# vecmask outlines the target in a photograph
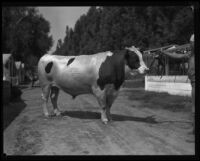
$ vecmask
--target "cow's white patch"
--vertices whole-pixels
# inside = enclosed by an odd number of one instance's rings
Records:
[[[97,60],[96,57],[93,57],[91,62],[92,62],[93,65],[96,65]]]
[[[107,52],[107,56],[112,56],[114,54],[111,52]]]
[[[147,67],[143,65],[141,65],[138,69],[138,70],[140,74],[144,74],[147,69]]]

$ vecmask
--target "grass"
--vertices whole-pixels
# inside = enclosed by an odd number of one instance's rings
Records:
[[[9,99],[6,104],[5,102],[3,105],[3,129],[6,129],[11,122],[17,117],[26,106],[26,105],[22,99],[21,98],[22,91],[17,87],[12,87],[11,91],[11,95]],[[5,91],[4,89],[3,94],[6,94],[6,90]]]
[[[174,112],[183,110],[186,111],[190,111],[192,106],[191,99],[190,97],[184,96],[169,95],[168,93],[161,93],[145,91],[144,90],[138,91],[127,91],[128,93],[128,98],[131,100],[137,100],[141,102],[143,104],[140,106],[150,107],[148,108],[166,109]]]
[[[8,126],[21,112],[26,106],[26,105],[23,100],[19,99],[21,100],[16,101],[15,99],[15,103],[13,100],[13,102],[6,105],[3,105],[3,129],[7,129],[5,128],[8,127]]]
[[[145,82],[143,78],[135,78],[137,79],[133,79],[129,81],[130,80],[125,81],[123,87],[128,88],[133,88],[144,87],[145,86]]]
[[[141,106],[143,107],[147,107],[157,109],[164,109],[176,112],[177,111],[183,111],[181,110],[187,111],[191,111],[192,104],[191,97],[185,96],[170,95],[170,94],[163,92],[162,93],[146,91],[144,90],[135,90],[137,91],[131,90],[133,91],[127,91],[128,97],[131,100],[136,100],[141,102]],[[132,81],[127,81],[125,82],[123,87],[128,88],[144,88],[145,84],[143,77],[140,77],[132,79]]]

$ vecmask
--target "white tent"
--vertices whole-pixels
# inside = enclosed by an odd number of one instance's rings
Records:
[[[3,79],[4,81],[8,81],[13,85],[18,85],[19,81],[18,80],[18,73],[16,64],[12,55],[13,54],[7,53],[5,54],[3,54]],[[17,63],[18,66],[21,63]]]
[[[10,54],[3,54],[3,80],[5,80],[10,81],[11,69],[14,62],[13,58],[12,60],[12,55]]]

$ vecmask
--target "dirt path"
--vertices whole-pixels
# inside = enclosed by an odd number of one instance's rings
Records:
[[[188,134],[191,124],[188,112],[175,112],[163,109],[152,109],[148,107],[141,107],[142,101],[134,100],[127,99],[131,93],[124,89],[123,88],[111,109],[113,120],[114,121],[107,125],[101,123],[99,109],[97,102],[93,96],[89,95],[85,95],[79,96],[74,100],[68,95],[61,92],[59,98],[58,103],[65,116],[61,117],[45,118],[42,114],[40,93],[41,94],[40,88],[35,88],[31,90],[23,90],[22,98],[27,105],[24,109],[4,131],[4,152],[9,155],[17,154],[20,155],[28,155],[32,154],[43,155],[116,155],[180,155],[194,155],[194,141],[189,141],[194,139],[193,135]],[[49,101],[49,109],[52,110],[52,107]]]

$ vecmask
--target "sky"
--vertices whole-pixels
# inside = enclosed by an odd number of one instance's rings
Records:
[[[64,39],[65,35],[66,26],[68,25],[69,27],[73,28],[76,22],[80,17],[81,15],[86,14],[89,8],[89,6],[84,6],[80,7],[38,7],[40,15],[41,13],[45,19],[50,22],[51,29],[50,30],[50,35],[54,36],[53,37],[54,42],[53,46],[49,52],[50,53],[54,51],[55,51],[58,39]]]

